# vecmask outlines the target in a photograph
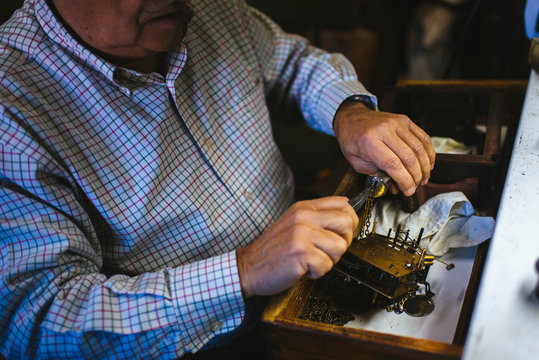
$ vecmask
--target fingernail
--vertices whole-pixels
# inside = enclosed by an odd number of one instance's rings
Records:
[[[415,190],[415,189],[416,188],[412,187],[408,189],[405,193],[406,196],[412,196],[414,194]]]
[[[429,178],[424,179],[421,183],[421,185],[425,185],[429,182]]]

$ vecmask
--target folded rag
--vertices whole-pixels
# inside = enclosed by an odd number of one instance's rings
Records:
[[[438,137],[432,136],[431,140],[436,153],[461,154],[473,154],[477,153],[477,146],[468,146],[451,138],[445,137]]]
[[[431,198],[411,214],[403,210],[393,201],[381,198],[377,200],[372,212],[371,223],[376,221],[376,233],[387,234],[390,228],[395,231],[398,225],[401,224],[401,229],[410,231],[410,237],[416,238],[422,227],[424,230],[420,246],[427,249],[429,253],[438,256],[443,255],[451,248],[474,246],[492,237],[495,222],[492,217],[475,216],[473,206],[462,192],[450,192],[437,195]]]

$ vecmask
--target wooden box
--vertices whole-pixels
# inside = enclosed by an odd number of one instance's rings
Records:
[[[420,189],[424,198],[414,197],[414,202],[420,202],[438,192],[460,190],[459,181],[472,178],[477,179],[476,191],[472,202],[479,211],[494,216],[496,211],[522,105],[526,81],[442,81],[438,82],[401,82],[384,99],[382,110],[403,113],[409,116],[432,135],[452,137],[459,141],[477,144],[477,154],[441,154],[437,156],[436,167],[431,179],[436,188]],[[455,325],[453,338],[445,342],[409,335],[394,334],[390,331],[377,331],[344,325],[334,325],[302,319],[300,315],[307,305],[310,298],[319,291],[321,280],[302,279],[293,288],[272,298],[262,316],[262,328],[269,355],[273,359],[460,359],[488,246],[487,242],[479,246],[471,260],[471,272],[467,281],[459,314],[453,321]],[[362,177],[350,170],[343,179],[335,193],[351,196],[362,187]],[[397,316],[409,316],[405,314],[393,314]]]
[[[465,154],[437,153],[435,168],[428,185],[419,188],[414,198],[420,204],[434,194],[451,190],[460,190],[464,192],[479,211],[486,214],[495,215],[515,134],[525,91],[526,81],[484,80],[482,81],[402,81],[384,97],[382,108],[390,112],[406,114],[432,137],[448,137],[475,149],[475,153]]]

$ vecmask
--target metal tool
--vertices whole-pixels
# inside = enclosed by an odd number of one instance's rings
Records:
[[[373,176],[369,176],[367,179],[366,184],[367,187],[357,195],[349,200],[349,203],[356,212],[364,205],[366,200],[370,194],[373,184],[375,184],[374,197],[375,198],[382,196],[387,192],[388,186],[387,182],[391,179],[385,172],[379,171]]]

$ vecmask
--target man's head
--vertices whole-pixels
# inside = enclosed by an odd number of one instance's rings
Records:
[[[114,59],[133,60],[151,57],[158,53],[169,51],[178,46],[185,33],[187,24],[191,17],[192,12],[187,0],[52,0],[54,6],[65,23],[87,44],[103,56]]]

